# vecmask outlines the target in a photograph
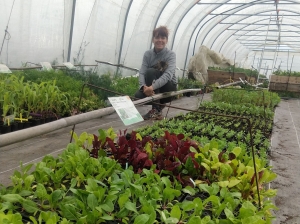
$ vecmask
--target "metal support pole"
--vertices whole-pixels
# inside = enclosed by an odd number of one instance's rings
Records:
[[[289,81],[291,74],[291,70],[293,62],[294,56],[295,55],[293,55],[291,64],[288,78],[286,86],[286,92],[288,89]]]
[[[268,36],[269,30],[271,19],[271,14],[270,16],[269,22],[268,24],[268,28],[266,36],[264,43],[264,45],[261,55],[260,61],[258,67],[257,71],[258,70],[257,84],[259,83],[259,79],[261,66],[264,55],[264,53],[265,49]]]
[[[69,37],[69,42],[68,49],[67,62],[70,62],[71,52],[72,42],[73,30],[74,24],[75,12],[76,4],[76,0],[73,0],[72,10],[71,19],[71,23]]]
[[[128,16],[133,0],[131,0],[129,4],[127,9],[125,18],[123,28],[120,47],[119,51],[118,60],[118,64],[120,64],[122,51],[123,47],[123,43],[124,39],[125,31],[127,23]],[[118,75],[119,68],[118,66],[117,69],[117,73]]]

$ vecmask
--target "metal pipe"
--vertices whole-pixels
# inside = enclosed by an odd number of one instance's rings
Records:
[[[176,24],[175,33],[174,31],[171,45],[171,50],[173,50],[175,39],[178,29],[181,23],[184,19],[185,17],[188,13],[194,6],[196,4],[192,4],[194,5],[190,6],[180,18],[179,21],[180,22]]]
[[[288,90],[289,80],[291,75],[291,71],[294,58],[294,55],[293,55],[291,64],[289,73],[287,82],[286,87],[286,92]]]
[[[264,13],[269,11],[263,11],[255,14],[236,14],[220,13],[210,13],[210,15],[223,15],[228,16],[226,15],[231,16],[260,16],[258,17],[265,16],[272,16],[272,14],[261,14],[259,13]],[[283,16],[289,16],[294,17],[298,15],[293,14],[286,14]],[[289,10],[283,10],[285,11],[292,12],[294,11]],[[294,13],[299,14],[299,13],[294,12]]]
[[[268,28],[266,35],[265,41],[263,47],[263,51],[262,49],[260,61],[257,69],[258,73],[257,82],[258,85],[259,79],[260,74],[261,66],[263,59],[265,51],[267,40],[270,26],[271,18],[271,14],[270,17]]]
[[[120,64],[122,51],[123,47],[123,44],[125,32],[127,23],[128,16],[133,0],[131,0],[129,4],[127,9],[126,14],[124,21],[122,34],[120,47],[119,50],[118,60],[118,64]]]
[[[113,66],[117,66],[119,68],[120,67],[135,71],[139,71],[139,69],[135,68],[128,67],[123,65],[124,64],[116,64],[108,62],[96,60],[94,60],[98,63],[107,64]]]
[[[4,146],[12,144],[45,134],[54,131],[77,124],[81,123],[107,115],[112,113],[116,110],[112,107],[107,107],[109,108],[104,108],[81,114],[69,117],[60,119],[59,120],[48,123],[34,127],[17,131],[2,135],[0,135],[0,152],[2,146]],[[134,101],[132,102],[136,105],[142,105],[160,99],[168,97],[177,95],[188,92],[198,92],[202,89],[186,89],[184,90],[157,94],[151,97],[146,97],[146,98]]]
[[[69,38],[68,53],[67,58],[67,62],[70,62],[71,52],[72,43],[73,31],[74,24],[75,12],[76,4],[76,0],[73,0],[72,8],[71,21],[70,29]]]
[[[30,67],[14,68],[8,68],[11,70],[25,70],[36,69],[40,69],[43,67],[41,66],[33,66],[35,67]],[[56,68],[64,68],[67,66],[63,65],[54,65],[51,67]],[[76,66],[97,66],[97,64],[95,65],[73,65]]]
[[[238,81],[234,82],[222,85],[216,87],[218,88],[218,89],[229,86],[237,84],[244,83],[241,81]]]

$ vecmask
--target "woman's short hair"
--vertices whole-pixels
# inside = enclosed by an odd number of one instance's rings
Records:
[[[166,37],[168,39],[169,30],[168,30],[166,26],[161,26],[153,30],[153,38],[157,36]]]

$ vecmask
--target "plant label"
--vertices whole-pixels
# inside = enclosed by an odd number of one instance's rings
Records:
[[[53,70],[53,69],[50,63],[48,62],[40,62],[41,65],[43,70],[44,70],[48,71]]]
[[[63,64],[69,69],[73,69],[76,67],[70,62],[64,62]]]
[[[143,118],[142,117],[131,100],[129,96],[123,96],[121,97],[108,97],[108,99],[125,125],[130,125],[138,122],[143,121]]]
[[[9,127],[11,125],[9,124],[15,120],[15,115],[8,115],[10,116],[5,116],[3,119],[5,125],[6,123]]]
[[[20,117],[18,118],[14,118],[14,120],[17,120],[21,122],[22,123],[24,122],[22,121],[27,121],[29,120],[22,117],[22,113],[20,113]]]
[[[0,64],[0,73],[12,73],[8,67],[4,64]]]

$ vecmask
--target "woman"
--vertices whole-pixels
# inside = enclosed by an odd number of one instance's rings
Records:
[[[145,52],[143,58],[142,66],[139,72],[139,81],[140,89],[136,92],[135,97],[141,99],[159,93],[169,92],[177,90],[177,80],[175,75],[176,61],[176,57],[175,53],[167,48],[166,45],[168,41],[168,36],[169,32],[166,26],[161,26],[153,30],[152,39],[153,45],[154,43],[154,48]],[[151,109],[148,113],[143,116],[144,120],[155,119],[162,119],[162,109],[166,106],[157,105],[153,104]],[[173,99],[170,97],[159,100],[159,104],[164,104],[169,102]]]

